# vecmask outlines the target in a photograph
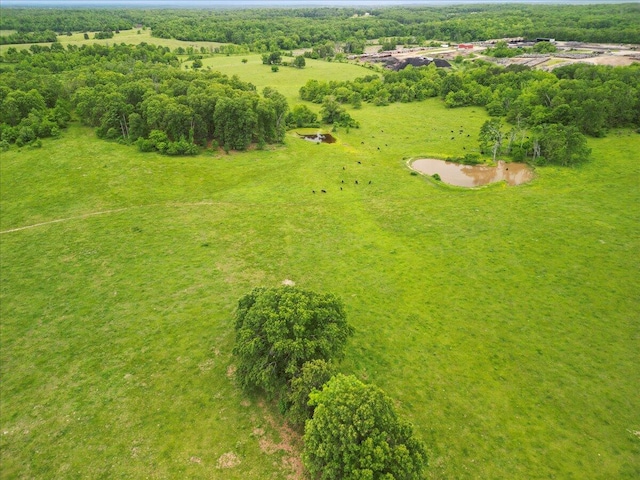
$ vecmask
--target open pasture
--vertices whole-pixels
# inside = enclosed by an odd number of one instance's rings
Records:
[[[80,46],[84,44],[92,44],[111,45],[123,43],[136,45],[143,42],[156,45],[164,46],[173,49],[180,47],[186,48],[192,47],[198,50],[202,47],[208,48],[214,48],[222,45],[216,42],[196,41],[182,41],[174,39],[167,39],[152,37],[150,29],[133,29],[131,30],[122,30],[109,39],[93,39],[95,32],[88,32],[89,40],[84,39],[84,33],[74,33],[70,36],[64,35],[58,35],[57,39],[63,46],[72,45]],[[18,50],[27,49],[33,44],[7,44],[5,45],[0,45],[0,54],[5,54],[6,50],[12,47]],[[50,43],[41,43],[37,45],[50,46]]]
[[[383,387],[429,446],[429,478],[637,478],[640,473],[640,432],[638,304],[639,134],[621,130],[591,141],[593,161],[576,169],[540,168],[533,183],[513,188],[502,184],[475,190],[446,187],[421,176],[411,176],[404,159],[417,156],[446,157],[477,147],[476,134],[487,116],[481,108],[446,109],[438,99],[350,111],[362,128],[336,131],[337,143],[316,145],[289,134],[283,147],[227,155],[209,152],[193,158],[171,158],[96,139],[91,130],[73,125],[60,139],[43,141],[43,149],[3,152],[0,167],[1,348],[0,475],[4,478],[286,478],[295,471],[287,432],[279,428],[276,412],[241,392],[233,385],[233,309],[238,298],[256,285],[274,286],[289,278],[301,287],[340,294],[356,332],[340,369]],[[245,66],[238,57],[215,57],[221,70],[262,86],[275,85],[291,100],[303,82],[334,66],[356,76],[367,71],[355,66],[310,62],[305,70],[283,69],[274,74],[255,57]]]

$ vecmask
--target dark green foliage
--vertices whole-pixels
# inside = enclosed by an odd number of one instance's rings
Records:
[[[266,144],[281,142],[285,134],[288,106],[285,98],[273,89],[265,89],[263,99],[255,91],[255,86],[215,72],[187,72],[171,67],[180,65],[168,48],[144,44],[136,46],[117,45],[111,48],[98,45],[64,48],[55,43],[51,48],[35,48],[32,53],[20,54],[11,52],[17,62],[14,71],[0,77],[0,119],[4,139],[11,142],[22,136],[8,127],[30,127],[38,137],[56,136],[68,124],[72,105],[82,123],[95,127],[98,137],[128,143],[136,142],[141,151],[157,151],[170,155],[196,154],[198,145],[206,146],[213,138],[230,149],[246,149],[251,142]],[[167,141],[137,141],[147,137],[152,130],[162,131],[167,137]],[[194,55],[194,64],[200,60]]]
[[[288,126],[293,128],[295,127],[299,128],[304,127],[315,127],[319,126],[319,125],[316,113],[315,113],[305,105],[296,105],[288,115],[286,121]]]
[[[242,96],[235,98],[223,97],[218,100],[213,118],[216,137],[222,145],[230,149],[245,150],[251,142],[253,132],[257,124],[257,115],[253,109],[253,96]]]
[[[498,58],[507,58],[514,57],[524,52],[520,49],[516,48],[509,48],[509,47],[506,41],[498,41],[494,47],[488,48],[483,52],[484,54]]]
[[[335,373],[330,362],[323,360],[315,360],[304,363],[298,375],[291,380],[289,391],[287,395],[287,418],[293,425],[304,427],[305,421],[313,417],[314,407],[309,404],[309,395],[313,392],[320,389]]]
[[[480,151],[484,154],[491,154],[494,162],[495,162],[497,155],[501,152],[504,136],[504,134],[501,129],[502,125],[502,121],[499,119],[493,119],[485,122],[480,129],[479,137]]]
[[[550,163],[565,166],[569,166],[584,162],[589,158],[591,151],[587,146],[586,137],[580,133],[576,127],[572,126],[565,126],[557,124],[547,124],[534,129],[534,142],[538,143],[539,147],[537,163]]]
[[[363,10],[355,8],[330,8],[312,9],[252,10],[230,9],[226,10],[180,9],[170,11],[158,9],[107,10],[103,9],[27,9],[5,8],[0,17],[0,29],[17,30],[21,33],[50,31],[57,32],[76,31],[121,30],[142,23],[151,27],[154,36],[189,41],[212,41],[242,45],[256,52],[315,47],[312,54],[321,58],[334,56],[335,42],[341,42],[345,53],[362,53],[366,40],[386,38],[392,43],[418,43],[418,39],[438,39],[460,42],[519,36],[530,38],[553,36],[559,40],[626,43],[640,43],[637,5],[630,3],[613,8],[609,5],[475,5],[472,10],[465,6],[376,8],[374,16],[353,18],[354,14],[362,14]]]
[[[0,36],[0,44],[15,44],[38,43],[48,43],[57,41],[57,36],[55,32],[50,30],[45,31],[31,32],[18,32],[5,36]],[[3,10],[2,14],[5,15],[5,11]]]
[[[306,66],[306,62],[304,56],[300,55],[301,56],[296,56],[293,62],[293,66],[297,68],[303,68]]]
[[[266,65],[278,65],[282,63],[282,56],[280,52],[278,51],[274,51],[276,52],[272,52],[263,54],[262,59],[262,63]]]
[[[339,120],[341,114],[344,113],[344,108],[341,107],[334,96],[326,96],[322,103],[322,107],[320,110],[321,117],[323,122],[326,123],[331,124]]]
[[[553,53],[557,51],[557,50],[556,46],[552,43],[547,41],[540,41],[542,42],[537,42],[532,48],[533,51],[537,53]]]
[[[412,480],[420,478],[428,461],[423,443],[414,436],[412,426],[398,417],[391,400],[379,387],[364,384],[352,376],[338,375],[325,384],[322,390],[311,393],[311,405],[315,407],[313,418],[307,421],[305,428],[303,460],[312,478],[320,480],[349,479],[392,480]]]
[[[148,140],[140,136],[135,143],[140,151],[145,152],[157,151],[163,154],[172,156],[183,155],[196,155],[199,151],[198,147],[191,142],[188,141],[183,137],[176,141],[171,141],[165,132],[158,130],[151,130]]]
[[[323,123],[333,124],[337,127],[359,128],[359,123],[353,119],[337,101],[334,96],[328,96],[324,98],[320,112]]]
[[[102,30],[104,31],[97,32],[94,34],[94,38],[97,39],[108,39],[113,38],[114,34],[114,32],[110,30]]]
[[[342,302],[332,294],[321,294],[292,287],[276,288],[256,288],[239,300],[235,321],[236,343],[233,352],[237,359],[237,378],[244,388],[259,390],[273,396],[284,393],[290,381],[299,374],[303,365],[312,360],[329,360],[341,357],[348,338],[353,334],[353,328],[347,324]]]
[[[381,44],[380,52],[381,51],[388,51],[395,50],[397,46],[395,39],[385,39]]]

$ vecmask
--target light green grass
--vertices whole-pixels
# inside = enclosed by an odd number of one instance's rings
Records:
[[[345,81],[368,75],[376,74],[376,72],[362,66],[349,63],[328,62],[321,60],[305,59],[307,65],[302,69],[281,66],[278,72],[271,72],[271,65],[262,65],[262,55],[253,54],[236,56],[215,55],[211,57],[203,59],[203,69],[210,67],[213,70],[219,71],[229,76],[238,75],[242,80],[251,82],[259,88],[270,87],[274,88],[286,96],[290,104],[303,103],[299,97],[299,90],[310,78],[322,81]],[[293,57],[283,57],[283,61],[293,62]],[[190,66],[191,62],[185,62],[185,66]],[[242,63],[242,59],[247,59],[247,63]]]
[[[138,29],[121,30],[119,34],[114,34],[114,37],[110,39],[102,39],[98,40],[93,38],[95,32],[88,32],[90,39],[85,41],[83,33],[75,33],[70,36],[64,35],[58,35],[58,40],[65,48],[68,44],[79,46],[86,44],[92,44],[111,45],[123,43],[136,45],[143,42],[151,44],[169,47],[173,50],[178,47],[186,48],[190,46],[198,50],[203,46],[208,49],[218,47],[222,43],[212,42],[183,41],[172,39],[165,39],[152,37],[150,29],[144,30],[140,29],[138,34]],[[8,48],[13,47],[19,50],[23,49],[27,49],[33,44],[9,44],[5,45],[0,45],[0,54],[4,54]],[[51,43],[41,43],[38,45],[49,46]]]
[[[446,188],[408,172],[404,157],[457,155],[474,148],[475,136],[486,116],[479,108],[445,109],[437,98],[424,102],[350,111],[363,128],[335,132],[339,143],[319,146],[287,135],[286,146],[240,154],[174,158],[138,153],[136,149],[96,139],[91,130],[74,126],[59,140],[45,140],[42,150],[10,150],[0,159],[0,231],[61,219],[66,221],[0,234],[2,331],[0,436],[1,478],[287,478],[279,453],[262,453],[254,428],[263,427],[276,442],[277,435],[262,418],[264,411],[233,386],[226,373],[232,361],[233,310],[238,297],[257,285],[274,286],[289,278],[301,287],[340,294],[356,332],[340,369],[383,387],[430,448],[429,478],[637,478],[640,472],[640,431],[638,305],[639,136],[623,130],[589,142],[594,151],[592,163],[573,169],[540,168],[533,183],[514,188],[501,185],[476,191]],[[258,72],[259,65],[239,77],[259,85],[284,73]],[[231,470],[216,469],[217,458],[234,451],[242,462]],[[232,63],[228,69],[243,69],[239,57],[221,57]],[[291,82],[284,90],[289,98],[299,86]],[[449,139],[462,124],[466,135]]]

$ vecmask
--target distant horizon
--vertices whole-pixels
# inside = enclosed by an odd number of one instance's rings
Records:
[[[294,8],[342,7],[347,8],[406,6],[443,6],[483,4],[517,4],[552,5],[614,4],[637,3],[632,0],[488,0],[181,0],[38,0],[2,0],[0,7],[23,8],[149,8],[207,8],[211,9],[220,8],[281,8],[285,7]]]

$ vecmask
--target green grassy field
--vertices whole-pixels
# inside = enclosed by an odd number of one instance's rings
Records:
[[[90,39],[85,41],[83,33],[75,33],[70,36],[64,35],[58,35],[58,41],[65,47],[70,44],[78,46],[95,43],[105,45],[111,45],[123,43],[136,45],[142,42],[169,47],[173,50],[178,47],[186,48],[190,46],[199,50],[203,45],[206,48],[214,48],[222,44],[215,42],[192,42],[169,39],[156,38],[151,36],[151,29],[141,30],[132,29],[134,30],[121,30],[119,34],[115,34],[113,38],[100,40],[92,38],[95,32],[88,32]],[[0,54],[4,54],[8,48],[13,47],[19,50],[29,48],[31,44],[8,44],[6,45],[0,45]],[[38,45],[50,46],[50,43],[42,43]]]
[[[344,63],[328,62],[320,60],[306,59],[306,66],[302,69],[291,67],[280,67],[278,72],[271,72],[271,66],[262,64],[262,56],[255,54],[250,55],[234,56],[216,55],[203,59],[203,67],[222,72],[230,76],[237,75],[243,80],[249,81],[260,88],[268,87],[275,88],[286,97],[291,106],[302,102],[299,97],[299,88],[306,83],[308,79],[344,81],[377,73],[363,66],[350,63]],[[283,61],[291,63],[294,59],[291,57],[283,57]],[[185,62],[185,66],[190,66],[192,62]],[[248,63],[242,63],[242,59],[246,59]]]
[[[624,130],[590,141],[594,160],[576,169],[540,168],[533,183],[514,188],[501,185],[475,190],[452,189],[408,173],[405,158],[422,155],[445,157],[476,146],[475,136],[486,117],[481,108],[446,109],[434,98],[423,103],[370,107],[351,112],[363,128],[336,132],[338,144],[317,146],[288,134],[286,145],[264,151],[180,158],[164,157],[96,139],[91,130],[73,125],[61,139],[43,141],[43,149],[3,152],[0,163],[1,350],[0,473],[1,478],[285,478],[293,472],[274,411],[236,389],[232,379],[233,312],[237,299],[256,285],[274,286],[289,278],[301,287],[340,294],[356,332],[340,369],[383,387],[430,447],[429,478],[637,478],[640,474],[640,430],[638,306],[639,135]],[[305,78],[334,75],[333,67],[355,77],[368,71],[355,66],[312,63],[302,71],[283,69],[275,74],[262,65],[242,64],[239,57],[215,57],[216,67],[261,86],[276,85],[291,99]],[[451,141],[449,132],[462,126],[472,137]]]

